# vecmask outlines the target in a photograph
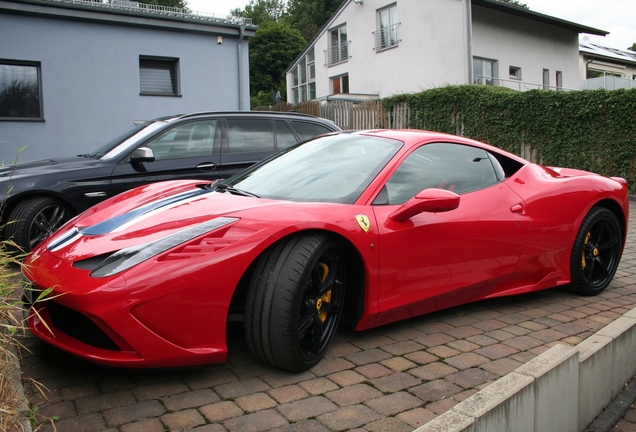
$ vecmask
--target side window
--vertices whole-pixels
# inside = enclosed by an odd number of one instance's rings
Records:
[[[431,188],[438,188],[450,190],[458,194],[466,193],[485,188],[495,184],[503,177],[496,172],[501,172],[501,168],[496,160],[489,155],[485,150],[465,145],[445,143],[435,143],[422,146],[411,153],[402,163],[391,177],[385,186],[387,194],[382,194],[384,202],[375,202],[378,204],[402,204],[424,189]]]
[[[261,152],[275,150],[273,125],[271,120],[267,119],[227,119],[228,139],[228,153]]]
[[[213,151],[217,120],[207,120],[205,121],[188,123],[177,126],[164,133],[150,142],[145,146],[152,149],[156,160],[163,160],[211,155]]]
[[[327,133],[332,132],[332,130],[323,125],[301,121],[292,121],[292,124],[297,133],[300,137],[302,142],[310,139],[318,135]]]
[[[276,141],[277,149],[284,149],[296,144],[298,143],[292,131],[289,126],[285,121],[281,120],[275,120],[276,137]]]
[[[41,78],[41,66],[39,62],[27,62],[0,60],[0,119],[5,120],[43,120],[42,105]]]

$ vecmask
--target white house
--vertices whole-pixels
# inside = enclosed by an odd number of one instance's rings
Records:
[[[603,46],[584,40],[580,43],[579,54],[579,63],[580,89],[591,89],[604,88],[610,90],[621,88],[636,88],[636,52],[627,50],[621,50]]]
[[[309,100],[384,98],[398,93],[415,92],[448,84],[482,83],[509,87],[521,90],[533,88],[560,88],[579,89],[578,38],[580,33],[605,35],[609,32],[563,20],[495,0],[346,0],[286,72],[288,102],[296,103]]]

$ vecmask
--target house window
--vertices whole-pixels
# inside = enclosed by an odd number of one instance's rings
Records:
[[[332,78],[331,79],[331,86],[332,94],[349,94],[349,79],[348,74]]]
[[[556,71],[556,84],[557,90],[561,90],[563,88],[562,77],[562,71]]]
[[[374,32],[375,50],[379,51],[394,47],[399,44],[398,29],[399,24],[397,20],[397,8],[396,3],[387,7],[377,10],[377,26],[378,30]]]
[[[497,71],[497,60],[492,60],[480,58],[474,58],[473,61],[474,76],[473,83],[475,84],[496,85]]]
[[[18,120],[42,120],[43,118],[41,87],[41,67],[39,62],[24,62],[18,61],[0,60],[0,119],[13,121]]]
[[[519,67],[513,66],[509,66],[509,77],[512,79],[522,80],[521,72],[521,68]]]
[[[348,57],[348,46],[346,24],[330,31],[329,48],[326,52],[326,62],[327,66],[333,65],[347,61]]]
[[[292,92],[293,102],[297,103],[315,99],[316,95],[315,84],[315,59],[313,47],[294,69],[292,72]]]
[[[140,95],[147,95],[174,96],[179,96],[178,75],[178,59],[171,58],[149,57],[140,56],[139,60],[140,80]]]
[[[543,88],[544,90],[548,90],[550,87],[550,76],[549,69],[543,69]]]

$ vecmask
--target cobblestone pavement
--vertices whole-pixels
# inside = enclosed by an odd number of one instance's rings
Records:
[[[22,364],[25,387],[31,404],[38,406],[37,416],[44,432],[55,430],[45,417],[57,417],[55,424],[59,432],[92,431],[143,432],[192,430],[202,432],[233,431],[411,431],[558,343],[575,345],[636,306],[636,235],[630,234],[618,273],[608,289],[597,297],[581,297],[560,289],[478,302],[358,333],[342,326],[324,360],[308,372],[294,374],[282,372],[259,362],[249,353],[242,339],[241,328],[231,331],[229,362],[224,365],[165,371],[126,371],[93,365],[66,355],[30,336],[24,341],[32,353],[24,355]],[[631,409],[614,431],[636,431],[636,410]],[[633,228],[636,204],[632,202],[630,224]],[[36,391],[36,380],[41,392]]]

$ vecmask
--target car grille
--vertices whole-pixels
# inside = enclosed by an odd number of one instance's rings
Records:
[[[51,300],[46,300],[46,304],[48,308],[51,321],[56,328],[70,336],[88,345],[106,350],[121,351],[115,342],[104,333],[94,322],[84,315],[76,311]]]

